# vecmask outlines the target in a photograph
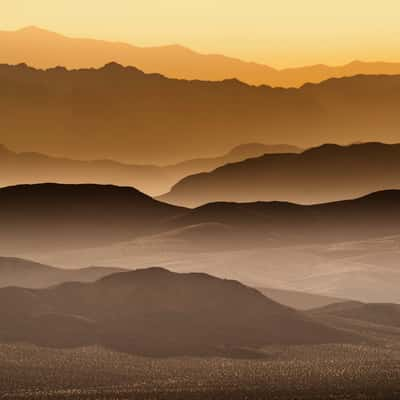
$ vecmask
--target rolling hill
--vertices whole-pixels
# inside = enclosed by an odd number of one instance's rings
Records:
[[[190,176],[177,183],[169,193],[158,198],[173,204],[193,206],[216,201],[233,201],[246,202],[279,200],[305,204],[326,202],[358,197],[365,194],[385,189],[400,189],[400,144],[362,143],[345,146],[329,144],[307,150],[299,154],[281,154],[267,155],[220,167],[213,171]]]
[[[399,141],[398,126],[400,122],[398,107],[400,100],[400,76],[359,76],[325,81],[319,84],[308,84],[298,89],[271,88],[266,86],[254,87],[235,80],[217,82],[174,80],[155,74],[146,74],[135,68],[111,63],[101,68],[68,71],[61,67],[43,71],[20,65],[16,66],[0,65],[0,117],[2,121],[2,143],[15,151],[28,151],[79,159],[111,159],[132,164],[171,164],[199,157],[215,157],[240,143],[257,142],[273,144],[286,143],[307,147],[327,142],[344,143],[375,140],[390,142]]]
[[[193,248],[197,251],[224,250],[236,250],[248,248],[305,245],[364,240],[399,234],[400,211],[399,207],[400,191],[392,190],[373,193],[357,199],[309,206],[280,202],[233,203],[212,203],[193,209],[178,207],[157,201],[132,188],[112,186],[88,185],[37,184],[16,186],[0,189],[0,249],[4,255],[20,256],[68,250],[101,247],[138,240],[137,244],[153,254],[155,249],[171,245],[169,251],[185,252]]]
[[[313,205],[302,205],[284,202],[266,202],[244,203],[214,202],[189,210],[168,221],[168,225],[175,228],[202,224],[211,222],[230,226],[238,232],[249,240],[261,240],[265,246],[268,242],[273,245],[304,244],[314,244],[326,242],[337,242],[352,241],[394,235],[398,234],[400,218],[400,190],[389,190],[373,193],[356,199]]]
[[[123,272],[125,270],[118,268],[92,267],[77,269],[61,269],[27,260],[15,258],[0,257],[0,288],[7,287],[39,288],[43,288],[69,281],[86,282],[95,281],[107,275],[119,272]]]
[[[311,311],[310,314],[317,316],[317,315],[324,316],[334,316],[353,320],[357,320],[379,325],[389,326],[393,327],[400,328],[400,304],[380,303],[371,303],[349,302],[340,302],[342,303],[333,304],[320,308]]]
[[[0,250],[3,255],[14,255],[18,252],[33,251],[42,252],[66,249],[92,247],[130,239],[143,235],[158,231],[162,221],[182,213],[185,209],[172,206],[159,202],[133,188],[112,186],[88,185],[37,184],[0,188],[0,218],[2,222],[0,228]]]
[[[201,54],[179,45],[174,45],[155,47],[140,47],[122,43],[116,43],[90,39],[72,38],[32,26],[15,31],[0,31],[0,44],[2,51],[0,58],[0,62],[4,63],[15,64],[23,62],[38,68],[48,68],[62,65],[71,68],[84,68],[99,67],[110,61],[115,61],[124,65],[134,65],[149,73],[161,73],[172,78],[195,79],[216,81],[228,78],[236,78],[250,84],[264,84],[283,87],[300,86],[307,82],[317,82],[334,77],[352,76],[359,74],[400,74],[400,64],[396,63],[354,61],[342,66],[316,65],[278,70],[269,66],[252,62],[247,62],[217,54]]]
[[[121,272],[128,272],[128,269],[112,267],[90,267],[75,269],[58,268],[23,259],[4,257],[0,257],[0,288],[9,287],[18,287],[35,289],[44,288],[68,282],[93,282],[106,276]],[[342,299],[300,292],[267,288],[260,288],[259,291],[267,297],[276,302],[289,307],[300,310],[308,310],[344,301]]]
[[[135,268],[158,265],[180,272],[198,271],[210,273],[219,277],[239,280],[250,286],[291,290],[347,299],[355,299],[368,302],[396,302],[400,300],[397,284],[400,275],[395,261],[398,257],[400,214],[400,191],[381,191],[358,199],[308,206],[277,202],[237,203],[213,203],[194,209],[176,208],[153,200],[133,189],[108,186],[33,185],[1,189],[0,194],[0,231],[2,255],[32,259],[43,264],[73,268],[100,265],[120,267],[126,265]]]
[[[234,281],[222,280],[203,274],[176,274],[160,268],[112,274],[93,283],[67,283],[51,288],[39,290],[12,288],[0,289],[0,317],[1,321],[0,338],[7,341],[22,341],[49,346],[62,347],[99,344],[122,351],[151,355],[204,354],[234,354],[235,349],[244,347],[256,349],[267,344],[301,344],[351,342],[357,339],[341,331],[323,325],[298,312],[274,302],[255,290]]]
[[[81,183],[110,184],[125,186],[132,186],[150,195],[159,195],[169,190],[171,186],[187,175],[212,170],[224,164],[262,155],[266,153],[301,152],[298,147],[287,145],[269,145],[258,143],[250,143],[237,146],[225,155],[219,157],[188,160],[177,164],[164,166],[148,165],[137,165],[125,164],[109,160],[100,160],[86,161],[52,157],[40,153],[14,152],[0,145],[0,167],[3,172],[0,177],[0,186],[53,182],[74,184]]]

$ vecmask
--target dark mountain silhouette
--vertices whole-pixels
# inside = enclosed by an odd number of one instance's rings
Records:
[[[218,167],[222,166],[226,164],[260,156],[265,154],[286,153],[299,153],[303,150],[296,146],[284,144],[269,145],[260,143],[246,143],[235,147],[225,155],[219,157],[201,158],[184,161],[177,164],[164,167],[167,176],[173,177],[173,185],[179,181],[178,177],[187,176],[193,174],[193,171],[202,172],[206,172],[211,171]]]
[[[209,173],[203,173],[187,177],[175,185],[169,193],[160,197],[161,200],[176,204],[193,206],[215,201],[243,201],[247,202],[262,200],[268,201],[277,200],[288,201],[298,203],[319,203],[357,197],[377,190],[400,188],[400,144],[365,143],[346,146],[328,144],[307,150],[300,154],[281,154],[267,155],[223,166]]]
[[[123,269],[117,268],[95,267],[91,267],[79,269],[61,269],[27,260],[7,257],[0,257],[0,287],[11,287],[9,286],[28,288],[43,288],[69,281],[86,282],[95,281],[107,275],[123,271]]]
[[[289,289],[369,302],[397,302],[399,273],[393,262],[398,252],[400,217],[400,191],[382,191],[358,199],[310,206],[279,202],[235,203],[213,203],[194,209],[177,208],[157,202],[133,189],[109,186],[83,185],[25,185],[0,190],[0,251],[3,256],[28,258],[44,264],[74,268],[95,265],[119,266],[128,265],[133,268],[155,265],[167,266],[177,272],[200,271],[239,280],[253,287],[285,287]]]
[[[380,303],[366,303],[356,302],[344,302],[330,305],[310,311],[310,315],[318,316],[319,315],[324,316],[324,315],[340,317],[348,319],[358,320],[380,325],[396,327],[400,328],[400,304]]]
[[[367,239],[399,234],[400,218],[400,191],[383,191],[353,200],[308,206],[279,202],[235,203],[211,203],[195,209],[176,207],[157,201],[132,188],[111,186],[87,185],[39,184],[0,188],[0,249],[3,255],[25,256],[29,254],[106,246],[124,242],[128,243],[138,239],[136,244],[152,254],[165,245],[172,251],[182,252],[194,247],[203,251],[220,249],[224,250],[256,247],[312,244]]]
[[[139,235],[149,234],[158,231],[160,223],[164,220],[180,214],[186,210],[159,202],[133,188],[110,186],[88,185],[39,184],[37,185],[22,185],[0,189],[0,250],[2,254],[15,254],[15,250],[24,251],[47,251],[51,250],[90,247],[131,239]]]
[[[331,141],[342,143],[364,140],[398,141],[400,90],[400,76],[359,76],[330,80],[317,84],[308,84],[299,89],[289,89],[249,86],[236,80],[217,82],[174,80],[155,74],[146,74],[133,67],[125,67],[112,63],[98,69],[68,71],[63,68],[55,68],[45,71],[32,69],[24,65],[12,66],[0,65],[0,116],[2,123],[2,143],[17,151],[25,150],[81,159],[99,159],[108,158],[136,164],[169,164],[188,159],[224,153],[227,149],[244,142],[290,143],[305,147]]]
[[[221,280],[205,274],[176,274],[160,268],[148,269],[110,275],[94,283],[66,283],[59,286],[40,290],[9,288],[0,290],[0,318],[2,322],[1,339],[11,341],[24,341],[58,347],[100,344],[124,351],[152,355],[193,354],[214,354],[225,351],[229,354],[232,348],[248,347],[256,348],[266,344],[303,344],[353,341],[354,337],[316,322],[300,313],[270,300],[254,289],[249,288],[236,281]]]
[[[0,62],[13,64],[23,62],[39,68],[46,68],[64,65],[69,68],[82,68],[99,67],[112,60],[116,61],[124,65],[135,65],[147,72],[157,72],[173,78],[212,80],[221,80],[233,77],[252,84],[266,84],[274,86],[300,86],[307,82],[318,82],[333,77],[352,76],[358,74],[400,74],[400,63],[354,61],[342,66],[315,65],[296,68],[289,68],[280,70],[264,65],[215,54],[201,54],[179,45],[173,45],[157,47],[141,47],[129,45],[125,43],[116,43],[90,39],[72,38],[32,26],[15,31],[6,31],[0,32],[0,45],[2,49],[0,56]]]
[[[299,152],[299,148],[288,145],[267,145],[259,143],[253,143],[237,146],[225,155],[220,157],[188,160],[174,165],[163,166],[149,165],[137,165],[125,164],[109,160],[84,161],[52,157],[38,153],[15,153],[0,144],[0,168],[3,172],[0,176],[0,186],[51,182],[66,183],[84,183],[111,184],[125,186],[132,186],[149,194],[158,195],[170,190],[171,186],[187,175],[212,170],[229,162],[238,161],[268,153]]]
[[[211,222],[229,226],[240,234],[241,240],[245,241],[253,241],[254,246],[299,244],[357,240],[398,234],[400,225],[400,190],[388,190],[370,194],[366,196],[352,200],[312,205],[300,205],[291,203],[281,202],[233,203],[222,202],[212,203],[187,211],[179,216],[168,221],[168,225],[175,228],[203,224]],[[239,239],[234,245],[240,242]]]

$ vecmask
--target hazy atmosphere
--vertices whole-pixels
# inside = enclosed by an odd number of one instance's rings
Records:
[[[399,400],[400,394],[400,40],[398,19],[400,7],[396,1],[369,2],[265,1],[231,2],[225,1],[34,1],[6,0],[1,3],[0,44],[0,399],[167,400],[324,400]]]
[[[280,2],[257,0],[231,2],[227,0],[218,1],[206,0],[201,2],[177,0],[167,1],[145,0],[117,0],[112,2],[93,0],[80,1],[74,0],[37,0],[33,2],[28,0],[2,0],[2,29],[13,30],[31,25],[35,25],[75,37],[88,37],[98,39],[125,42],[142,46],[154,46],[179,44],[204,53],[217,53],[282,68],[322,63],[333,65],[344,64],[355,60],[399,62],[400,29],[398,23],[400,6],[396,0],[384,0],[379,2],[354,0],[350,1],[341,0],[329,3],[312,0],[301,1],[285,0]]]

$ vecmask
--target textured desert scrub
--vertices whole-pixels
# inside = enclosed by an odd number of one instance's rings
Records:
[[[0,392],[3,399],[131,399],[199,399],[203,398],[240,399],[244,398],[297,399],[326,399],[327,392],[334,399],[393,399],[400,395],[400,351],[380,347],[339,345],[282,347],[276,346],[265,348],[265,359],[185,358],[169,358],[159,359],[140,357],[110,351],[97,347],[91,347],[73,350],[63,350],[45,349],[27,345],[0,345]]]

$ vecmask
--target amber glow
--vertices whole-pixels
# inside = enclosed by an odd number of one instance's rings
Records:
[[[71,36],[121,41],[144,46],[153,46],[177,43],[205,53],[218,53],[267,64],[276,67],[288,67],[320,63],[339,65],[358,59],[365,61],[399,61],[400,27],[398,20],[400,5],[397,0],[365,1],[360,0],[327,2],[316,0],[284,0],[279,2],[262,0],[236,1],[220,0],[187,1],[181,0],[160,1],[156,0],[117,0],[113,1],[77,0],[3,0],[1,30],[14,30],[29,25],[35,25]]]

